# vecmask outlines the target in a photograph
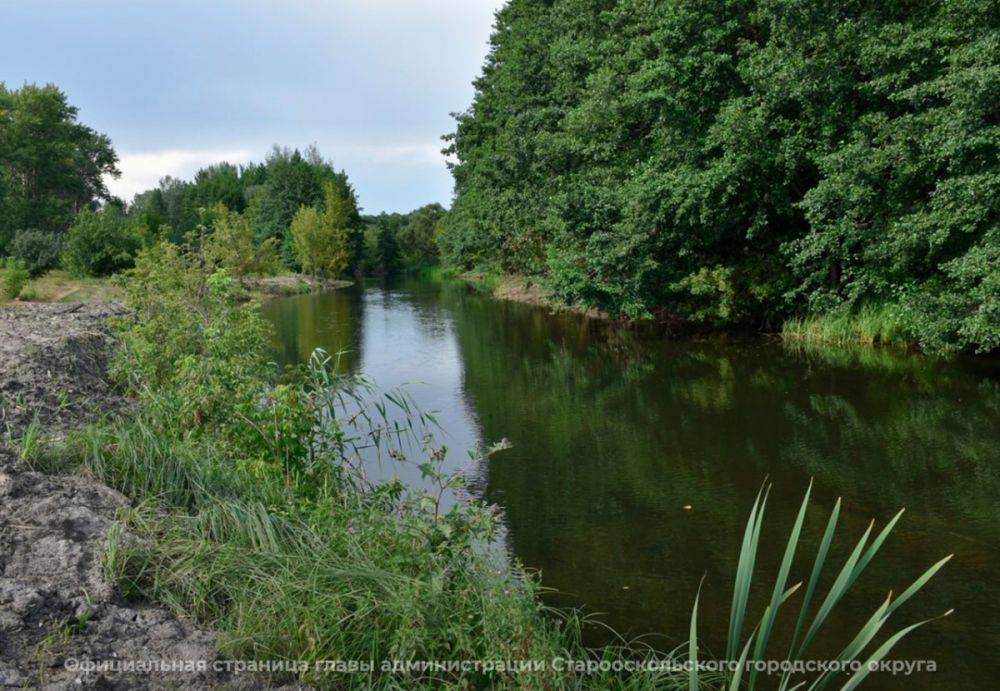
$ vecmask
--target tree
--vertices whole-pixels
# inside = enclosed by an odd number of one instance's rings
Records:
[[[409,213],[398,231],[398,241],[403,260],[408,267],[415,268],[434,265],[439,261],[439,251],[437,239],[446,211],[440,204],[434,203],[419,208]]]
[[[397,230],[389,224],[382,224],[377,226],[375,246],[375,254],[373,262],[376,272],[384,276],[394,276],[400,271],[400,252],[397,240]]]
[[[306,206],[301,207],[292,220],[290,233],[295,260],[305,272],[326,277],[337,277],[346,270],[353,260],[355,243],[351,217],[357,212],[352,198],[342,195],[331,180],[323,185],[323,204],[321,208]]]
[[[258,245],[255,241],[249,221],[245,216],[229,209],[223,203],[216,203],[205,216],[211,225],[206,227],[202,250],[208,262],[217,267],[225,269],[233,276],[240,277],[255,275],[272,275],[278,272],[281,266],[280,254],[276,239],[268,238]]]
[[[110,198],[104,176],[118,176],[117,157],[108,138],[77,121],[77,108],[69,104],[65,94],[52,84],[42,87],[30,84],[11,91],[0,82],[0,255],[6,254],[15,231],[24,228],[33,228],[49,232],[64,233],[78,211]]]

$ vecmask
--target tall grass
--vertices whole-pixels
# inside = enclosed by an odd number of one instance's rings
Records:
[[[415,275],[422,280],[433,282],[441,282],[454,279],[460,274],[459,270],[454,267],[437,264],[435,265],[421,265],[414,270]]]
[[[782,337],[791,341],[822,344],[856,344],[869,346],[886,345],[905,347],[913,344],[915,339],[898,307],[892,305],[864,306],[856,311],[841,310],[825,314],[791,318],[784,323],[782,329]]]

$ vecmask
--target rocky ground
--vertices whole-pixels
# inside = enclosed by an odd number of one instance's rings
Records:
[[[0,436],[0,688],[66,689],[84,685],[107,689],[156,688],[260,688],[268,685],[260,680],[213,669],[216,659],[214,635],[154,605],[123,601],[101,570],[100,552],[118,509],[127,505],[126,498],[84,475],[49,476],[26,467]],[[107,339],[106,318],[123,312],[119,305],[110,303],[86,305],[23,305],[0,308],[0,405],[7,440],[17,439],[36,413],[46,432],[66,430],[98,412],[113,410],[122,404],[105,377]],[[206,661],[206,671],[145,674],[86,670],[86,664],[121,660],[149,666],[165,661]]]

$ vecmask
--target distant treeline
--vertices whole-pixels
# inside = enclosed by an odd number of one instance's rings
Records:
[[[390,213],[361,217],[366,226],[364,238],[364,272],[371,275],[386,276],[405,271],[412,271],[438,264],[439,256],[437,240],[443,230],[443,220],[447,212],[440,204],[431,203],[406,214]]]
[[[109,138],[78,122],[76,110],[57,87],[28,85],[11,91],[0,83],[0,258],[10,256],[35,276],[60,265],[79,275],[107,275],[131,266],[137,251],[160,241],[208,247],[208,253],[218,265],[235,273],[272,273],[285,268],[332,276],[365,273],[389,275],[405,268],[435,264],[437,257],[435,239],[444,208],[432,204],[406,215],[386,214],[362,218],[357,196],[345,172],[336,170],[314,147],[301,151],[275,147],[263,162],[238,165],[223,162],[203,168],[189,181],[166,176],[156,188],[138,194],[129,203],[112,197],[105,184],[105,176],[119,176],[118,159]]]
[[[459,117],[454,139],[456,198],[441,242],[448,261],[542,276],[562,298],[635,318],[651,315],[719,325],[745,324],[774,329],[791,316],[877,314],[927,349],[994,350],[1000,345],[1000,6],[995,0],[707,0],[702,2],[630,0],[511,0],[498,14],[490,50],[471,108]]]

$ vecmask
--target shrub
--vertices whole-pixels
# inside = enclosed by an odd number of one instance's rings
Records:
[[[14,299],[18,297],[31,276],[20,260],[8,258],[3,276],[3,294],[8,299]]]
[[[70,229],[65,244],[63,259],[64,266],[75,276],[107,276],[131,267],[141,244],[141,239],[128,220],[116,209],[108,208],[97,212],[87,209],[80,213]]]
[[[62,240],[59,235],[35,229],[25,229],[17,232],[11,244],[10,250],[12,255],[21,261],[32,276],[36,276],[58,266],[62,248]]]

